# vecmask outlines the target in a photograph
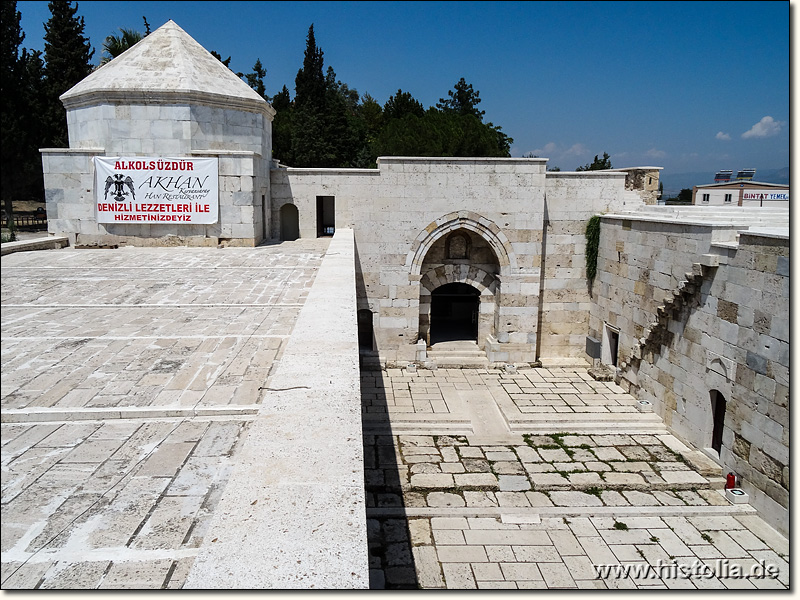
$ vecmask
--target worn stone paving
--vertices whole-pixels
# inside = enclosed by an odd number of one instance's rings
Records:
[[[24,252],[2,257],[2,589],[181,588],[196,557],[249,426],[316,274],[330,240],[321,239],[248,249],[134,248]]]
[[[2,408],[7,410],[41,408],[183,407],[252,404],[283,347],[311,285],[324,248],[308,243],[289,251],[266,247],[257,249],[171,249],[125,248],[117,250],[70,250],[47,252],[46,267],[41,252],[16,253],[3,258],[2,284]]]
[[[596,381],[583,370],[557,368],[553,369],[526,369],[514,374],[505,374],[498,370],[472,369],[459,369],[419,370],[411,375],[402,369],[389,369],[385,371],[365,371],[362,375],[362,404],[365,413],[450,413],[454,410],[446,401],[446,390],[481,390],[500,389],[512,400],[514,410],[521,414],[546,413],[628,413],[636,411],[633,398],[615,383]]]
[[[449,433],[441,420],[413,420],[414,433],[401,433],[408,413],[390,402],[401,394],[414,409],[447,397],[452,389],[479,391],[487,405],[498,401],[491,386],[500,387],[510,395],[542,381],[552,389],[587,386],[564,394],[588,395],[589,404],[574,400],[570,406],[602,407],[611,410],[629,406],[635,412],[634,400],[611,383],[594,382],[582,369],[531,369],[509,374],[498,370],[449,370],[409,372],[402,370],[362,372],[363,409],[365,416],[375,416],[386,397],[384,433],[375,419],[365,420],[365,459],[372,587],[380,588],[516,589],[535,588],[616,588],[785,589],[789,583],[788,541],[760,519],[751,508],[731,505],[724,497],[720,472],[662,427],[656,431],[643,414],[644,429],[631,420],[628,434],[609,430],[577,434],[558,429],[562,421],[551,422],[552,432],[529,434],[495,428],[495,436]],[[739,578],[737,572],[759,575],[762,565],[773,565],[775,576]],[[602,566],[641,570],[637,572],[597,574]],[[452,408],[463,417],[477,414],[460,405]],[[497,415],[515,411],[507,405],[498,407]],[[596,403],[603,394],[607,405]]]

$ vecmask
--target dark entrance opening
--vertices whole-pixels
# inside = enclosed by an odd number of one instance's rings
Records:
[[[298,211],[295,205],[291,204],[284,204],[280,210],[280,216],[281,238],[282,241],[293,241],[299,239],[299,218]]]
[[[367,309],[361,309],[357,311],[357,321],[359,348],[362,350],[373,350],[373,313]]]
[[[611,357],[612,365],[616,368],[618,361],[619,332],[611,330],[609,332],[609,341]]]
[[[331,196],[317,196],[317,237],[333,236],[335,232],[335,197]]]
[[[478,325],[479,291],[468,284],[460,283],[452,283],[441,286],[433,291],[431,295],[430,344],[449,341],[466,340],[477,341]]]
[[[710,391],[713,425],[711,447],[719,453],[721,453],[722,441],[725,417],[726,409],[726,401],[723,395],[716,390]]]

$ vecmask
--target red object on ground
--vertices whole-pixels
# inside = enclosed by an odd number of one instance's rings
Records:
[[[736,487],[736,476],[732,473],[728,473],[726,477],[726,483],[725,488],[728,489],[732,489]]]

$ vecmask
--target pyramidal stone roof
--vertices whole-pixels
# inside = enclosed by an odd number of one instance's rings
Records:
[[[67,109],[107,102],[124,103],[145,102],[149,104],[168,103],[196,103],[221,107],[263,112],[273,116],[275,111],[267,102],[174,22],[170,20],[119,56],[97,69],[61,96],[61,101]]]

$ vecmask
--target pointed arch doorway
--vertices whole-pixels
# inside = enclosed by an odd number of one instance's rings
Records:
[[[430,333],[430,344],[454,341],[478,341],[478,332],[480,297],[480,292],[472,286],[465,283],[456,282],[443,285],[435,289],[431,294]]]

